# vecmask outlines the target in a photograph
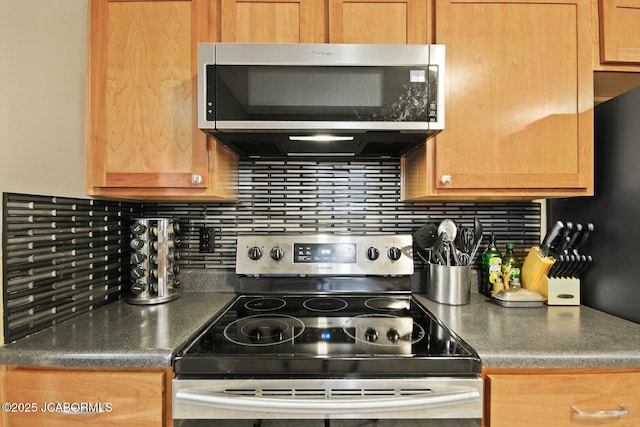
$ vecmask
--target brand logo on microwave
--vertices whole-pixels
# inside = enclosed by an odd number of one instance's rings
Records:
[[[311,53],[312,56],[320,56],[327,57],[325,56],[330,56],[334,53],[331,51],[324,51],[312,50]]]

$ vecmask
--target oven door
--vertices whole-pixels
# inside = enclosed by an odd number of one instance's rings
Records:
[[[482,381],[479,377],[459,378],[348,379],[303,379],[245,380],[173,379],[173,415],[176,426],[199,425],[186,420],[244,419],[248,420],[279,419],[285,420],[300,419],[338,419],[391,420],[406,419],[422,420],[464,419],[472,422],[455,425],[479,425],[482,417],[483,402]],[[426,423],[410,425],[430,425]],[[279,425],[271,422],[267,425]]]

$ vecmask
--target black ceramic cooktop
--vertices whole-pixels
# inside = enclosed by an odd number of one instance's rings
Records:
[[[350,376],[359,377],[449,375],[477,374],[482,369],[479,358],[474,350],[444,326],[425,308],[410,296],[368,295],[256,295],[238,297],[213,323],[209,325],[190,343],[178,352],[174,360],[174,368],[178,375],[237,377],[273,377],[302,376],[317,377]]]

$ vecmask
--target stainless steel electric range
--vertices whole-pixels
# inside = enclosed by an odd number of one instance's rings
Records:
[[[476,352],[416,300],[411,293],[411,276],[414,271],[412,235],[247,235],[238,237],[236,272],[240,275],[239,296],[174,357],[173,414],[176,425],[188,425],[187,420],[246,419],[257,425],[271,420],[320,419],[327,425],[333,420],[358,419],[377,420],[375,425],[385,425],[383,420],[406,419],[418,420],[449,419],[469,420],[478,425],[482,416],[481,362]]]

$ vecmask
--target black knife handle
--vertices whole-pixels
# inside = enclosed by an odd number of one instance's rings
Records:
[[[567,245],[566,252],[564,253],[569,253],[574,251],[576,243],[583,233],[583,228],[582,224],[578,223],[575,226],[574,232],[571,234],[570,239]]]
[[[558,242],[558,246],[552,250],[557,255],[564,253],[566,253],[567,248],[570,241],[570,237],[572,233],[575,225],[571,222],[566,222],[566,224],[561,237]]]
[[[578,249],[584,245],[590,235],[594,230],[595,228],[593,223],[587,223],[580,239],[575,245],[573,248],[573,252],[577,254],[579,253]]]
[[[558,220],[547,233],[544,238],[541,244],[539,254],[543,257],[548,256],[552,243],[557,239],[561,232],[564,227],[564,223]]]

